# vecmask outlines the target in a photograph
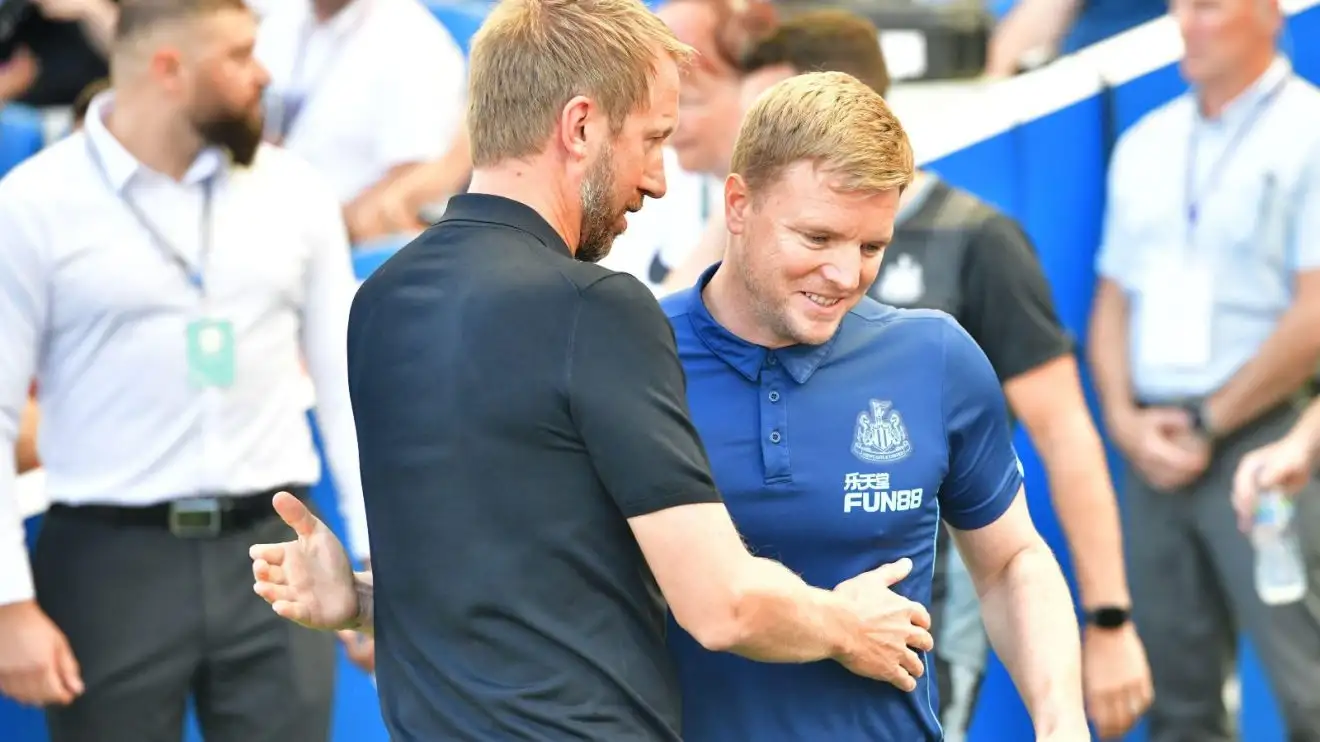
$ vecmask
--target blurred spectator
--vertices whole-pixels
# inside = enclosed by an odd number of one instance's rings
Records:
[[[680,97],[680,121],[666,151],[667,196],[630,219],[633,223],[617,242],[605,264],[633,274],[661,295],[690,287],[710,261],[692,262],[692,253],[722,252],[726,234],[723,212],[723,180],[727,173],[741,118],[739,93],[741,80],[737,61],[749,45],[773,28],[777,17],[773,6],[761,0],[738,4],[725,0],[669,0],[656,11],[680,40],[694,48],[697,57],[685,70]]]
[[[407,223],[399,223],[396,186],[425,163],[441,159],[459,136],[465,113],[466,64],[462,52],[440,22],[417,0],[290,0],[270,6],[260,26],[257,54],[273,78],[267,97],[267,137],[306,158],[328,181],[342,204],[352,240],[358,242],[423,227],[415,212],[402,214]]]
[[[345,323],[356,284],[338,204],[317,173],[286,151],[261,145],[261,94],[268,77],[252,55],[257,22],[240,0],[125,0],[111,64],[113,88],[91,101],[84,130],[51,145],[0,181],[0,464],[0,694],[46,708],[51,742],[150,742],[179,739],[190,694],[207,742],[313,742],[327,739],[334,685],[334,638],[282,623],[252,591],[248,545],[290,536],[271,508],[272,493],[283,488],[304,496],[321,471],[308,422],[303,357],[316,387],[318,417],[356,553],[367,555],[353,416],[346,385]],[[29,571],[23,524],[15,511],[15,442],[34,376],[41,406],[41,461],[50,502]]]
[[[1111,163],[1107,219],[1096,268],[1101,278],[1091,319],[1090,354],[1110,433],[1129,464],[1125,478],[1130,568],[1137,626],[1148,647],[1157,692],[1151,714],[1151,742],[1225,742],[1233,737],[1221,695],[1239,629],[1248,632],[1264,660],[1292,742],[1320,739],[1320,582],[1314,581],[1304,602],[1266,607],[1254,587],[1252,545],[1236,526],[1228,495],[1239,460],[1247,453],[1282,436],[1295,421],[1320,355],[1320,132],[1320,92],[1294,74],[1289,61],[1275,50],[1283,20],[1276,0],[1174,0],[1172,8],[1186,47],[1181,69],[1193,90],[1145,116],[1120,139]],[[1296,522],[1313,569],[1320,544],[1320,508],[1301,501]]]
[[[40,118],[28,109],[14,106],[6,106],[4,100],[0,97],[0,177],[44,147],[45,137]]]
[[[1142,645],[1128,618],[1131,604],[1125,575],[1118,510],[1100,438],[1087,410],[1071,340],[1056,315],[1048,284],[1031,243],[1017,222],[968,193],[952,187],[933,174],[921,172],[901,198],[893,236],[870,294],[891,306],[938,309],[952,314],[983,350],[1001,381],[1012,414],[1024,424],[1047,469],[1054,508],[1064,529],[1076,564],[1086,623],[1083,646],[1087,708],[1103,739],[1118,737],[1131,728],[1150,703],[1150,675]],[[890,79],[874,26],[866,19],[842,10],[806,11],[787,20],[743,57],[745,105],[780,80],[809,70],[847,71],[884,95]],[[986,669],[989,648],[976,591],[969,572],[944,529],[940,530],[932,598],[932,615],[941,722],[949,742],[964,741]]]
[[[67,107],[87,84],[107,74],[106,55],[117,17],[116,0],[8,0],[19,5],[31,4],[9,39],[0,39],[0,60],[9,60],[0,69],[0,96],[36,107]]]
[[[1164,15],[1168,9],[1166,0],[1017,0],[996,27],[991,38],[987,55],[986,74],[993,77],[1010,76],[1020,68],[1034,66],[1057,54],[1068,54]]]

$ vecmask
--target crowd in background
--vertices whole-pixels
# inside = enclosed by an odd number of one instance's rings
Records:
[[[871,294],[885,304],[941,308],[958,318],[994,363],[1012,410],[1041,452],[1079,573],[1082,608],[1089,610],[1088,699],[1118,697],[1154,678],[1153,742],[1230,740],[1224,693],[1236,633],[1249,631],[1261,651],[1294,741],[1320,740],[1320,628],[1315,587],[1306,601],[1271,606],[1256,593],[1252,551],[1227,497],[1242,458],[1282,437],[1296,423],[1320,357],[1320,92],[1296,76],[1277,46],[1282,15],[1275,0],[1018,0],[1010,5],[830,3],[846,13],[815,15],[823,4],[668,0],[657,12],[699,56],[680,93],[681,123],[665,154],[669,194],[635,214],[603,264],[635,276],[659,296],[692,285],[724,250],[723,185],[742,111],[768,84],[813,68],[848,72],[882,94],[935,73],[900,80],[881,43],[886,19],[929,13],[921,23],[938,34],[943,13],[970,12],[984,18],[984,37],[957,42],[976,60],[974,77],[1009,77],[1173,11],[1187,49],[1181,71],[1195,91],[1150,115],[1124,135],[1111,162],[1108,213],[1097,265],[1100,280],[1087,348],[1076,348],[1059,325],[1029,235],[994,207],[923,172],[904,199],[896,237]],[[287,421],[315,405],[356,557],[369,559],[349,416],[335,375],[343,349],[327,350],[347,313],[348,251],[400,244],[443,213],[446,199],[464,189],[472,166],[463,119],[467,104],[465,50],[481,9],[411,0],[264,0],[249,3],[257,18],[249,89],[224,92],[233,110],[261,110],[259,139],[288,154],[287,172],[226,207],[232,222],[286,223],[289,234],[326,234],[327,253],[304,286],[300,264],[238,276],[278,296],[238,306],[274,363],[247,375],[252,407],[224,424],[233,446],[213,466],[241,470],[233,491],[265,496],[271,484],[308,485],[312,445]],[[25,357],[29,366],[0,361],[0,384],[22,384],[21,405],[0,388],[0,442],[16,441],[15,470],[33,483],[45,460],[73,500],[102,486],[148,486],[160,496],[187,478],[167,465],[172,450],[202,444],[171,428],[168,410],[136,417],[132,403],[154,391],[129,389],[144,369],[97,355],[113,329],[96,322],[75,338],[68,327],[121,306],[122,296],[97,296],[95,306],[79,307],[76,291],[99,280],[151,293],[164,279],[133,282],[139,258],[93,261],[37,309],[36,287],[87,258],[79,249],[96,233],[143,232],[142,244],[204,257],[211,239],[195,239],[194,207],[210,230],[210,194],[180,200],[158,184],[129,188],[138,166],[104,150],[120,132],[101,119],[133,90],[129,72],[110,83],[110,58],[126,30],[116,0],[0,0],[0,175],[12,170],[9,189],[0,186],[0,252],[67,228],[68,251],[30,261],[0,255],[1,322],[31,319],[29,333],[1,326],[2,357]],[[0,693],[57,701],[79,696],[85,680],[61,635],[82,620],[43,616],[61,609],[53,586],[84,568],[47,557],[28,574],[0,577]],[[974,595],[960,595],[959,564],[950,564],[944,621],[973,625],[946,634],[941,694],[953,715],[952,741],[971,710],[986,660]],[[1089,362],[1101,403],[1098,419],[1128,464],[1122,477],[1127,571],[1096,566],[1119,542],[1103,542],[1114,492],[1081,390],[1075,357]],[[50,693],[4,683],[5,661],[22,664],[29,639],[66,663],[49,671]],[[161,220],[80,210],[95,199],[71,196],[109,184]],[[313,647],[301,681],[323,696],[285,713],[328,714],[326,647]],[[1320,539],[1320,504],[1302,497],[1296,517],[1314,574]],[[201,125],[241,163],[242,137],[218,108]],[[140,709],[128,704],[64,719],[65,738]],[[95,481],[83,456],[112,437],[133,454],[94,454],[113,476]],[[98,167],[79,169],[65,162],[69,136],[84,137]],[[1152,700],[1133,690],[1131,711],[1113,710],[1111,731],[1125,731]],[[234,327],[188,322],[201,355],[211,334],[232,343]],[[61,170],[24,171],[30,159],[60,146]],[[351,655],[370,671],[372,650],[361,637],[345,637]],[[200,362],[201,386],[241,388]],[[174,179],[188,184],[213,182],[192,163]],[[297,346],[281,344],[296,315],[303,321]],[[249,257],[262,262],[274,247],[259,240]],[[30,184],[46,181],[41,217]],[[115,640],[81,626],[82,642]],[[121,671],[145,665],[96,657]],[[0,471],[0,501],[15,495]],[[3,608],[22,602],[33,608],[20,616]],[[48,393],[57,416],[45,430]],[[203,418],[215,410],[180,406]]]

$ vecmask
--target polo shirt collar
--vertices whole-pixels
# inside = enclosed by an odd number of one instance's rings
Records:
[[[107,129],[104,118],[113,105],[113,91],[107,91],[96,96],[90,104],[86,115],[83,129],[91,152],[109,185],[117,193],[121,193],[136,175],[154,172],[138,161]],[[200,183],[222,174],[228,162],[228,156],[218,147],[208,147],[201,151],[186,173],[182,182],[188,185]]]
[[[572,253],[564,240],[538,212],[524,203],[497,195],[465,193],[450,198],[439,222],[456,221],[469,221],[510,227],[529,234],[551,250],[571,257]]]
[[[818,346],[800,344],[772,350],[749,342],[735,335],[718,323],[706,307],[703,297],[704,289],[721,264],[717,263],[704,271],[689,296],[688,314],[696,336],[713,354],[750,381],[756,381],[765,366],[779,364],[799,384],[805,383],[827,358],[838,336],[838,332],[825,343]]]
[[[1292,74],[1293,68],[1287,57],[1279,54],[1264,73],[1249,87],[1227,105],[1213,123],[1233,128],[1240,125],[1267,96],[1277,95],[1279,89]]]

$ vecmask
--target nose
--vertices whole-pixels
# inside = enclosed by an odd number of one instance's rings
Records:
[[[646,196],[655,199],[663,198],[667,191],[667,185],[662,156],[658,153],[648,165],[644,173],[640,187],[641,192]]]
[[[859,248],[855,246],[841,251],[821,267],[821,274],[835,289],[842,293],[850,293],[856,291],[861,283],[861,273],[862,261]]]

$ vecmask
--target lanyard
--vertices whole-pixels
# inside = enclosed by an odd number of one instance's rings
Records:
[[[1221,176],[1247,134],[1278,97],[1291,78],[1290,73],[1277,83],[1263,96],[1258,100],[1242,123],[1236,130],[1224,149],[1212,165],[1203,192],[1196,193],[1198,141],[1199,126],[1195,121],[1190,139],[1185,182],[1185,195],[1187,226],[1186,245],[1191,246],[1194,237],[1202,201],[1217,185]]]
[[[319,91],[332,70],[342,58],[344,49],[348,42],[363,24],[368,8],[362,8],[358,17],[350,27],[335,35],[333,44],[326,54],[324,62],[320,65],[314,78],[301,87],[296,84],[301,80],[311,38],[315,31],[311,21],[302,30],[290,75],[290,89],[280,96],[283,100],[277,103],[279,109],[275,129],[280,139],[287,139],[296,121],[306,109],[314,94]]]
[[[205,297],[205,285],[203,271],[208,261],[212,245],[213,223],[212,215],[213,177],[209,177],[203,181],[203,202],[200,229],[200,248],[198,256],[198,265],[195,269],[186,259],[183,252],[158,229],[135,202],[121,189],[116,189],[100,154],[88,136],[84,135],[89,153],[97,169],[107,186],[166,257],[180,268],[191,286]]]

